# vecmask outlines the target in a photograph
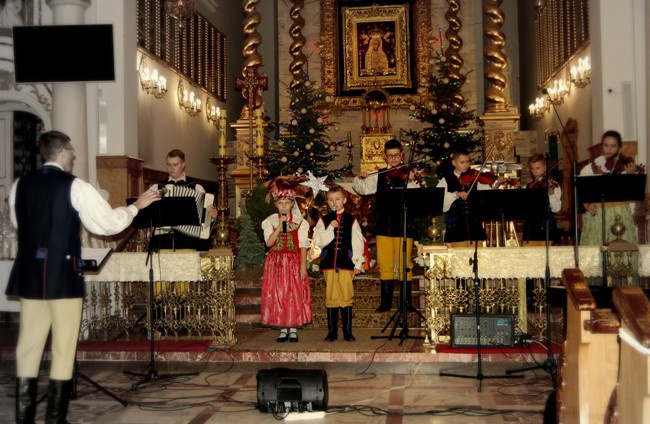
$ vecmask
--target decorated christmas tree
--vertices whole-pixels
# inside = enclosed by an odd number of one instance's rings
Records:
[[[278,134],[269,144],[268,162],[269,178],[290,175],[303,175],[309,170],[317,177],[325,175],[329,175],[328,182],[337,179],[349,169],[349,165],[336,169],[328,169],[328,165],[335,160],[344,141],[332,141],[326,131],[336,125],[330,120],[328,106],[331,102],[317,85],[311,82],[307,75],[303,75],[304,81],[289,88],[290,102],[290,117],[289,122],[279,122],[275,124]]]
[[[470,152],[477,150],[483,145],[483,127],[482,122],[474,113],[466,107],[467,101],[462,94],[461,90],[467,78],[467,73],[451,72],[450,62],[441,48],[440,52],[434,53],[435,71],[429,76],[418,103],[411,105],[411,117],[428,125],[421,130],[410,132],[409,135],[419,142],[423,162],[430,166],[439,175],[443,171],[439,165],[449,158],[452,152],[456,150],[466,150]]]

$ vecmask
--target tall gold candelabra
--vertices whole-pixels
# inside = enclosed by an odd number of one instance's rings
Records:
[[[216,234],[215,240],[217,246],[229,246],[229,232],[228,218],[229,214],[228,197],[228,192],[226,176],[228,168],[228,165],[234,161],[234,157],[218,155],[220,156],[211,158],[210,160],[217,168],[217,184],[218,188],[217,201]]]

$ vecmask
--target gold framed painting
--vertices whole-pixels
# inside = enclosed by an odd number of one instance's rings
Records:
[[[351,7],[343,7],[341,11],[342,21],[343,51],[343,91],[362,88],[376,87],[389,88],[412,88],[412,81],[410,71],[410,57],[409,4],[391,6]]]
[[[340,110],[359,110],[365,107],[363,94],[367,89],[378,88],[384,89],[390,94],[392,107],[405,108],[418,101],[417,89],[420,81],[424,80],[430,73],[429,54],[429,40],[432,36],[431,29],[431,0],[386,0],[381,5],[344,0],[320,1],[321,17],[321,29],[338,28],[334,31],[326,30],[321,31],[321,77],[323,91],[334,99],[334,108]]]

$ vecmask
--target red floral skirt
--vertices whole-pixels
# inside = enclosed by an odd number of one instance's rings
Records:
[[[300,279],[300,266],[301,256],[299,252],[269,252],[265,262],[261,292],[261,323],[267,326],[280,328],[287,327],[301,327],[312,322],[312,301],[310,291],[310,283],[308,275],[304,279]]]

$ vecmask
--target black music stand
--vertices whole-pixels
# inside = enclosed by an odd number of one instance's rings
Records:
[[[109,248],[105,249],[82,248],[82,258],[77,263],[77,269],[79,269],[85,274],[92,274],[99,273],[114,250]],[[79,370],[76,356],[73,368],[73,375],[71,393],[71,399],[75,400],[78,399],[77,393],[78,379],[81,378],[93,386],[118,402],[124,406],[128,406],[128,402],[121,398],[104,387]]]
[[[410,336],[408,325],[408,311],[415,312],[423,321],[427,319],[413,306],[407,295],[407,275],[408,271],[407,244],[406,238],[407,232],[407,209],[409,213],[409,219],[413,220],[422,217],[441,215],[444,198],[444,188],[396,188],[383,192],[385,204],[402,204],[402,261],[403,267],[399,306],[381,331],[382,333],[393,323],[390,335],[386,336],[371,336],[372,339],[386,338],[391,341],[394,337],[397,328],[401,323],[401,330],[399,336],[401,345],[405,339],[410,338],[424,339],[422,336]]]
[[[164,197],[160,200],[139,211],[131,226],[138,228],[152,228],[152,238],[156,228],[184,225],[198,225],[199,218],[196,212],[196,205],[193,198],[185,197]],[[155,367],[155,361],[154,297],[154,281],[153,260],[154,244],[150,238],[149,248],[146,261],[149,265],[149,329],[150,351],[150,360],[147,373],[139,373],[124,371],[125,374],[144,377],[140,381],[132,384],[132,388],[136,388],[151,381],[174,378],[182,376],[191,376],[198,375],[198,372],[192,372],[163,375],[159,375]]]
[[[576,177],[576,188],[578,201],[581,206],[584,203],[594,203],[599,202],[601,206],[601,245],[605,246],[606,240],[606,224],[604,202],[632,201],[637,200],[645,200],[646,174],[616,174],[614,175],[604,175],[582,176]],[[602,271],[603,285],[606,285],[607,277],[607,255],[603,252],[602,263]]]
[[[548,208],[548,199],[545,191],[535,190],[517,189],[513,190],[478,190],[472,193],[471,213],[475,218],[482,221],[495,220],[501,220],[503,229],[506,220],[524,220],[545,215]],[[477,371],[477,375],[469,375],[450,373],[441,371],[439,375],[463,378],[472,378],[478,380],[478,391],[481,391],[482,380],[486,379],[523,378],[519,375],[495,375],[487,376],[482,373],[481,327],[480,296],[479,298],[480,284],[478,272],[478,239],[475,243],[474,257],[469,259],[469,263],[472,265],[474,274],[474,290],[476,322]]]

